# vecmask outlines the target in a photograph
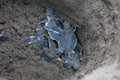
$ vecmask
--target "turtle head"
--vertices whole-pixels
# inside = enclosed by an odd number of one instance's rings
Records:
[[[49,8],[46,10],[46,15],[47,19],[53,18],[55,15],[55,13],[53,9]]]
[[[69,29],[70,27],[70,22],[66,20],[63,22],[64,29]]]

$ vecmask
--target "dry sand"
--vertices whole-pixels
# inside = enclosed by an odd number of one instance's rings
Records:
[[[73,21],[79,24],[81,29],[77,29],[77,35],[81,44],[82,44],[83,48],[83,53],[85,58],[82,62],[81,64],[81,68],[77,71],[73,71],[72,69],[68,70],[64,68],[61,64],[48,63],[43,60],[40,58],[40,54],[42,50],[36,45],[35,44],[31,45],[27,45],[25,41],[25,37],[29,35],[33,35],[35,31],[35,26],[40,20],[44,18],[44,14],[45,6],[49,6],[51,5],[42,5],[41,2],[43,0],[36,0],[38,1],[37,5],[30,3],[15,2],[17,1],[15,0],[5,0],[6,2],[3,0],[3,4],[1,0],[0,7],[0,29],[4,29],[6,32],[7,37],[8,35],[8,40],[4,41],[5,42],[0,42],[0,80],[61,80],[69,78],[77,74],[78,76],[73,79],[78,80],[90,80],[85,78],[88,77],[93,74],[93,75],[98,73],[99,75],[99,71],[104,71],[104,68],[100,66],[103,66],[108,67],[108,72],[109,70],[111,74],[116,68],[114,62],[116,60],[116,56],[119,56],[120,50],[119,52],[120,44],[120,14],[119,16],[120,10],[120,4],[119,0],[114,1],[110,0],[106,3],[105,0],[75,0],[77,1],[71,0],[60,0],[60,3],[59,1],[51,0],[52,5],[51,6],[52,7],[56,10],[58,15],[63,19],[68,19],[72,22]],[[105,65],[109,63],[114,66]],[[59,6],[63,3],[64,2],[63,6]],[[108,62],[104,62],[109,59],[110,59]],[[113,66],[113,70],[109,69],[112,68]],[[113,79],[109,79],[107,80],[111,80]],[[94,79],[97,80],[99,79]]]

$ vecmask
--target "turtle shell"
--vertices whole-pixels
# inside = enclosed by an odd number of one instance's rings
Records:
[[[64,30],[62,34],[63,41],[59,43],[61,44],[61,46],[65,46],[65,50],[69,51],[69,50],[74,50],[77,44],[77,39],[75,33],[73,31],[70,30]],[[63,41],[65,41],[63,42]]]
[[[68,21],[64,21],[66,22],[63,22],[63,27],[64,25],[63,30],[61,34],[61,36],[62,40],[59,40],[59,46],[63,47],[63,49],[64,47],[66,51],[69,51],[74,50],[77,44],[77,38],[73,29],[73,27],[71,27],[70,23]]]

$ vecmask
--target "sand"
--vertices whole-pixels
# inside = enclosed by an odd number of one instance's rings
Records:
[[[80,0],[82,1],[76,0],[77,1],[69,0],[61,0],[60,3],[56,1],[53,0],[49,3],[42,4],[41,0],[37,0],[37,5],[36,3],[28,2],[28,3],[15,0],[4,0],[6,1],[1,1],[0,6],[0,29],[4,29],[8,38],[5,42],[0,42],[0,80],[61,80],[69,78],[77,73],[80,73],[78,78],[80,79],[82,78],[89,73],[101,66],[104,65],[103,62],[108,59],[112,60],[108,62],[112,63],[116,58],[116,56],[119,56],[120,38],[120,26],[119,28],[120,23],[119,6],[119,2],[109,1],[107,5],[103,0],[91,0],[93,1],[87,0],[88,1]],[[45,18],[44,13],[46,6],[49,6],[55,9],[57,13],[62,20],[67,19],[73,23],[76,23],[80,25],[80,26],[79,30],[78,28],[76,33],[79,39],[79,41],[83,47],[83,54],[85,58],[84,59],[81,63],[81,68],[77,71],[75,71],[71,69],[65,69],[62,64],[49,63],[41,59],[40,56],[41,51],[42,51],[36,44],[28,45],[25,40],[26,36],[33,35],[35,32],[35,27],[36,23],[37,23],[44,18]],[[59,5],[65,2],[62,7]]]

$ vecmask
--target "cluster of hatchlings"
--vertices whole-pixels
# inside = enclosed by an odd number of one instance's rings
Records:
[[[79,50],[80,48],[79,52],[75,51],[75,49],[77,45],[78,41],[77,43],[77,38],[75,34],[76,28],[76,26],[71,25],[71,23],[70,22],[66,20],[63,22],[61,22],[59,18],[56,15],[53,9],[49,8],[46,11],[46,18],[48,18],[40,22],[36,25],[36,34],[33,36],[31,36],[27,37],[28,44],[35,43],[39,44],[44,48],[46,48],[48,45],[48,49],[49,49],[55,52],[56,53],[51,56],[48,56],[48,55],[44,53],[43,55],[42,53],[42,57],[49,62],[53,60],[54,59],[58,62],[62,62],[65,67],[68,68],[72,68],[76,70],[78,70],[80,67],[80,61],[82,60],[81,56],[81,52],[82,48],[80,46]]]

